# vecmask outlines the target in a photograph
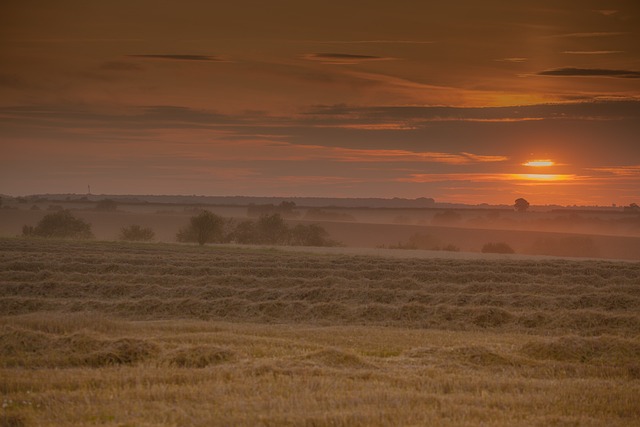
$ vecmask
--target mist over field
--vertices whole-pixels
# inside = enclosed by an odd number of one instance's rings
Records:
[[[23,225],[34,226],[49,214],[65,210],[86,221],[98,240],[117,240],[122,238],[122,230],[133,225],[146,227],[153,233],[152,242],[180,242],[178,234],[194,216],[203,211],[211,212],[223,221],[219,237],[210,243],[237,243],[295,245],[286,234],[296,227],[317,227],[322,230],[326,244],[316,240],[311,246],[338,246],[375,249],[402,249],[410,251],[438,251],[440,256],[445,256],[447,252],[482,253],[486,244],[505,243],[515,254],[533,255],[640,260],[640,209],[625,207],[611,208],[543,207],[533,206],[524,211],[517,211],[511,206],[473,206],[436,203],[432,200],[370,199],[223,198],[123,196],[50,195],[21,198],[5,198],[4,209],[0,209],[0,234],[8,237],[21,235]],[[276,216],[278,224],[266,225],[274,228],[268,232],[275,236],[267,240],[244,238],[233,230],[268,216]]]
[[[276,0],[208,1],[0,0],[0,427],[263,426],[349,427],[356,426],[640,426],[640,2],[636,0],[529,1],[475,0],[373,2]]]
[[[424,207],[300,206],[290,200],[261,204],[229,205],[131,200],[127,197],[39,196],[4,200],[0,213],[0,386],[4,393],[2,421],[5,425],[157,424],[162,425],[478,425],[544,425],[562,423],[585,425],[630,425],[640,419],[634,396],[640,391],[640,287],[638,213],[630,210],[534,208],[519,213],[512,207],[437,206],[431,203]]]

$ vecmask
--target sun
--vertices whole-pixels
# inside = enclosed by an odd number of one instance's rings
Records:
[[[534,167],[547,167],[554,166],[555,162],[551,160],[546,159],[544,160],[531,160],[526,162],[522,164],[523,166]]]

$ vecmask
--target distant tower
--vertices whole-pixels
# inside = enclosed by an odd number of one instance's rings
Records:
[[[88,185],[88,193],[86,194],[91,195],[90,185]]]

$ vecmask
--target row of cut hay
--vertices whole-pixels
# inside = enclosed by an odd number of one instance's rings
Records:
[[[636,340],[626,339],[614,336],[604,335],[596,337],[584,337],[572,335],[541,341],[532,341],[524,345],[521,350],[523,354],[536,359],[602,364],[617,364],[640,363],[640,343]]]
[[[0,361],[4,367],[18,366],[39,367],[58,367],[81,366],[95,367],[137,363],[157,353],[159,348],[153,343],[136,338],[105,339],[85,332],[77,332],[66,335],[58,335],[8,326],[4,326],[0,331]]]
[[[281,300],[253,301],[236,297],[222,298],[207,301],[195,298],[165,298],[148,297],[133,300],[127,298],[107,301],[100,299],[74,299],[52,300],[21,298],[0,298],[1,315],[7,316],[45,311],[54,311],[64,313],[76,313],[88,310],[129,319],[201,319],[235,321],[351,325],[388,325],[402,327],[421,327],[442,329],[469,330],[488,328],[512,331],[573,331],[581,335],[593,335],[607,333],[623,335],[635,335],[640,329],[640,315],[636,313],[612,313],[605,311],[582,310],[548,311],[518,311],[492,306],[474,306],[464,307],[441,304],[432,306],[415,303],[400,304],[366,303],[355,304],[332,301],[313,303],[300,300],[286,301]]]
[[[496,292],[549,294],[558,295],[562,294],[581,295],[590,293],[621,292],[640,296],[640,289],[637,285],[640,277],[630,278],[603,279],[602,283],[585,283],[578,281],[571,283],[558,283],[552,280],[545,282],[537,280],[527,282],[511,277],[504,277],[502,281],[473,282],[469,281],[463,284],[449,281],[444,277],[439,280],[421,281],[413,277],[410,271],[390,278],[375,280],[358,277],[345,277],[334,271],[303,271],[296,275],[277,275],[261,277],[249,273],[241,274],[234,270],[220,271],[214,273],[200,274],[196,271],[183,270],[151,271],[141,268],[137,270],[131,269],[125,273],[67,272],[44,270],[36,272],[16,271],[7,268],[0,270],[0,278],[3,283],[21,282],[44,283],[54,282],[74,284],[118,282],[128,284],[190,284],[203,286],[228,284],[239,285],[259,283],[266,286],[279,288],[297,286],[311,287],[316,286],[356,287],[401,290],[422,289],[437,292],[446,292],[450,291],[476,293]]]
[[[347,281],[337,278],[310,280],[302,278],[285,281],[274,279],[262,279],[258,280],[240,276],[227,276],[204,279],[196,283],[170,278],[164,284],[160,276],[148,283],[144,283],[144,276],[136,275],[134,284],[129,280],[122,280],[117,276],[97,276],[83,280],[63,281],[66,276],[33,282],[25,278],[15,282],[6,282],[0,285],[4,298],[20,298],[50,300],[81,299],[100,299],[106,301],[125,299],[136,300],[151,297],[169,300],[184,298],[198,299],[215,305],[217,299],[234,297],[253,302],[260,302],[277,300],[286,302],[303,301],[307,303],[336,302],[354,305],[381,303],[398,305],[417,303],[427,306],[447,305],[460,307],[495,306],[515,311],[532,310],[559,312],[589,309],[620,313],[630,312],[635,313],[640,305],[640,287],[624,286],[604,290],[588,288],[581,293],[572,288],[564,293],[554,287],[547,289],[538,285],[533,286],[538,292],[513,292],[527,287],[502,284],[483,286],[482,292],[477,291],[477,286],[449,285],[436,285],[411,283],[408,289],[403,289],[405,283],[398,281],[395,286],[386,287],[379,283]]]
[[[273,258],[274,253],[247,250],[241,251],[224,248],[207,248],[179,247],[180,251],[171,246],[108,244],[104,242],[42,241],[29,241],[25,239],[3,239],[1,250],[17,260],[27,259],[31,256],[36,259],[49,256],[61,258],[64,263],[69,253],[77,251],[79,255],[73,257],[76,261],[87,262],[93,257],[100,261],[113,258],[114,263],[124,265],[134,263],[133,259],[144,259],[145,263],[152,263],[159,258],[153,255],[168,256],[187,267],[195,267],[205,261],[215,264],[221,262],[232,264],[245,258],[251,258],[256,267],[274,267]],[[279,261],[275,266],[284,269],[305,266],[315,268],[324,261],[332,269],[345,268],[352,271],[369,271],[373,265],[377,271],[397,272],[408,268],[418,268],[425,265],[431,266],[431,270],[436,273],[451,271],[453,267],[458,266],[463,263],[479,273],[490,270],[495,261],[467,260],[443,260],[377,259],[372,263],[370,257],[350,256],[348,262],[334,261],[337,256],[326,256],[322,257],[295,253],[277,252]],[[573,261],[509,261],[497,261],[506,273],[522,273],[523,264],[529,272],[535,268],[538,274],[556,277],[572,271]],[[611,274],[615,274],[620,269],[607,262],[590,262],[590,268],[586,275],[606,277]]]

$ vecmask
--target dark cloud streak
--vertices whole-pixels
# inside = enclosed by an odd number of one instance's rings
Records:
[[[536,74],[544,76],[555,76],[578,77],[605,77],[624,78],[631,79],[640,78],[640,71],[626,70],[601,69],[571,68],[561,68],[542,71]]]
[[[303,58],[308,60],[319,61],[327,63],[344,64],[353,64],[366,61],[380,61],[393,60],[397,58],[370,55],[338,53],[313,53],[304,55]]]
[[[224,62],[224,60],[217,56],[203,55],[177,54],[137,54],[133,55],[126,55],[130,58],[149,59],[170,60],[177,61],[199,61],[220,62]]]

